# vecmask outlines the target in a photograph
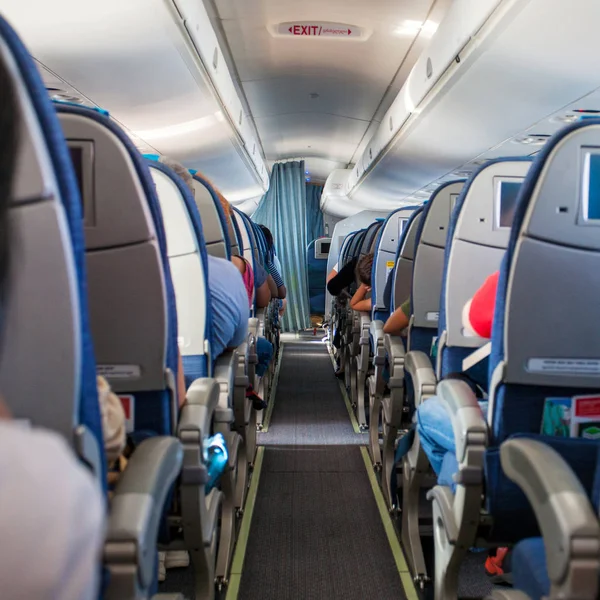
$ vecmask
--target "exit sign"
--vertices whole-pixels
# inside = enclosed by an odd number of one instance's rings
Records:
[[[275,34],[281,36],[307,38],[351,39],[356,40],[363,38],[363,32],[361,28],[351,25],[335,23],[321,22],[305,22],[291,22],[279,24],[276,28]]]

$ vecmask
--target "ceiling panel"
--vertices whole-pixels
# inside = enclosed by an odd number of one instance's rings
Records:
[[[267,156],[273,160],[284,159],[295,157],[315,157],[339,163],[347,163],[363,135],[368,123],[360,121],[327,114],[315,113],[303,113],[275,116],[256,119],[257,128],[261,132],[263,147]],[[326,139],[326,143],[319,142]]]
[[[261,139],[267,160],[274,161],[291,157],[314,157],[321,160],[319,171],[328,165],[348,164],[363,139],[376,112],[381,112],[383,98],[394,99],[389,93],[390,85],[398,90],[403,82],[395,78],[399,70],[406,74],[417,57],[414,52],[405,60],[419,32],[418,26],[427,19],[435,0],[371,0],[368,4],[361,0],[304,0],[213,0],[238,74]],[[363,41],[283,37],[271,35],[272,28],[280,22],[311,21],[343,23],[363,28],[368,36]],[[445,5],[444,0],[438,0],[437,5]]]

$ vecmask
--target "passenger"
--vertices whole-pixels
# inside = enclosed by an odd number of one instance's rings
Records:
[[[266,264],[267,270],[273,279],[277,289],[277,297],[280,299],[286,299],[286,290],[281,273],[281,265],[277,259],[277,265],[275,262],[277,258],[276,256],[273,237],[271,232],[265,225],[259,225],[266,239],[267,247]]]
[[[247,339],[249,308],[253,292],[252,287],[257,285],[251,266],[242,257],[232,256],[232,262],[208,255],[208,284],[213,315],[213,360],[225,351],[234,349]],[[194,195],[193,177],[187,169],[175,160],[163,156],[160,160],[180,176]],[[180,409],[185,401],[185,383],[181,355],[178,359],[178,398]],[[252,399],[254,410],[263,410],[267,404],[249,387],[246,396]],[[270,294],[266,280],[266,273],[263,269],[265,277],[256,290],[257,298],[268,294],[267,305],[270,300]],[[228,202],[211,184],[219,200],[227,219],[231,219],[231,209]],[[199,178],[208,183],[206,179],[197,174]],[[266,341],[272,349],[272,345]]]
[[[435,396],[421,403],[417,410],[417,427],[423,448],[435,472],[439,477],[444,457],[448,452],[455,453],[454,435],[451,422],[443,404]],[[499,271],[489,276],[465,307],[463,314],[465,328],[473,330],[474,334],[490,339],[491,333]],[[487,402],[482,400],[480,406],[485,416],[487,409]]]
[[[437,476],[440,477],[443,461],[446,453],[456,453],[454,433],[451,420],[443,404],[434,396],[421,403],[417,410],[417,428],[422,446]],[[491,338],[499,273],[497,271],[489,276],[473,297],[466,304],[463,310],[463,327],[466,332],[487,339]],[[496,578],[494,583],[510,583],[510,575],[507,571],[508,548],[503,547],[489,552],[485,565],[486,573]],[[451,374],[446,378],[457,378],[466,382],[475,393],[484,417],[487,415],[488,402],[484,399],[477,385],[465,374]],[[441,483],[448,485],[453,485],[449,478]]]
[[[213,361],[227,350],[234,349],[247,339],[248,321],[249,314],[246,289],[240,270],[231,262],[208,254],[208,287],[210,296],[212,315],[212,357]],[[158,581],[164,581],[166,577],[166,570],[177,568],[187,568],[190,563],[188,551],[159,552]],[[189,171],[179,163],[170,158],[162,156],[159,161],[172,169],[187,185],[194,197],[195,195],[193,178]],[[179,408],[186,402],[186,386],[181,354],[178,349],[177,391]]]
[[[248,308],[246,288],[239,269],[230,261],[208,255],[208,286],[211,299],[211,307],[213,314],[213,335],[212,356],[214,360],[228,349],[233,349],[240,345],[247,338],[248,316]],[[187,169],[172,159],[165,157],[161,157],[160,161],[168,166],[180,176],[188,186],[191,192],[194,193],[193,178]]]
[[[355,273],[358,261],[357,256],[351,260],[338,272],[338,262],[334,267],[327,277],[327,291],[333,296],[337,297],[347,288],[353,284],[355,280]]]
[[[356,275],[359,285],[358,289],[350,301],[351,308],[356,311],[371,312],[372,303],[370,295],[371,289],[371,277],[374,255],[371,253],[363,256],[358,262],[356,269]]]
[[[385,322],[383,330],[385,334],[396,335],[402,335],[408,326],[409,325],[410,317],[411,299],[407,298],[400,307],[395,310]]]
[[[119,474],[125,469],[127,461],[123,453],[126,443],[126,417],[121,401],[112,391],[105,378],[97,375],[97,388],[101,414],[104,445],[104,449],[107,461],[109,489],[115,486],[118,480]]]
[[[83,466],[61,436],[51,432],[29,427],[21,421],[13,420],[7,406],[0,399],[0,507],[0,538],[3,550],[0,565],[0,587],[3,597],[19,600],[32,599],[90,600],[98,598],[100,565],[105,523],[105,500],[97,483],[87,468]],[[11,220],[9,216],[9,196],[13,187],[13,175],[16,169],[19,117],[12,80],[4,64],[0,61],[0,205],[0,290],[4,299],[8,288],[12,245],[17,241],[11,230]]]

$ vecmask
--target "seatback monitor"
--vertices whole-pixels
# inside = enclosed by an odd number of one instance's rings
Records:
[[[514,218],[519,191],[522,184],[522,179],[508,179],[498,178],[496,183],[495,200],[495,228],[510,228]]]

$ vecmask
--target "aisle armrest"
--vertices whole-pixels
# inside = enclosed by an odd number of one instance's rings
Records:
[[[213,370],[214,376],[220,387],[220,397],[218,406],[215,413],[215,419],[219,422],[225,422],[230,423],[234,421],[233,404],[233,392],[238,359],[237,350],[233,350],[225,352],[216,359]]]
[[[373,352],[374,356],[373,363],[374,366],[381,366],[385,365],[385,358],[386,354],[383,329],[384,323],[380,320],[375,320],[370,322],[370,333],[373,343]]]
[[[484,417],[475,394],[465,382],[458,380],[442,380],[437,387],[437,396],[445,406],[452,420],[456,449],[456,457],[459,464],[466,463],[470,467],[483,469],[483,455],[488,442],[488,428]],[[480,457],[468,456],[474,449]]]
[[[544,540],[549,578],[553,584],[561,587],[566,597],[596,598],[600,557],[600,528],[597,515],[592,506],[585,490],[572,470],[563,458],[552,448],[538,441],[523,438],[508,440],[501,445],[501,463],[505,474],[523,490],[533,509]]]
[[[410,376],[412,381],[414,392],[415,406],[419,406],[420,403],[427,398],[433,396],[435,392],[437,381],[433,367],[429,358],[424,352],[418,351],[410,351],[405,355],[404,369]]]
[[[144,441],[137,447],[120,478],[112,499],[104,552],[105,561],[111,572],[111,585],[118,589],[128,588],[136,582],[131,581],[134,572],[137,576],[140,585],[145,588],[151,585],[153,578],[157,537],[165,503],[171,488],[181,469],[183,454],[182,445],[175,437],[153,437]]]
[[[206,469],[203,464],[203,439],[210,434],[213,417],[218,404],[220,389],[216,380],[210,378],[196,379],[187,391],[185,403],[181,410],[178,428],[178,437],[184,445],[185,456],[182,474],[182,482],[191,484],[206,482]]]
[[[404,344],[400,336],[393,336],[389,334],[384,334],[384,344],[388,357],[390,368],[390,379],[388,384],[390,388],[397,387],[403,387],[404,381],[404,374],[405,358],[406,354]]]

